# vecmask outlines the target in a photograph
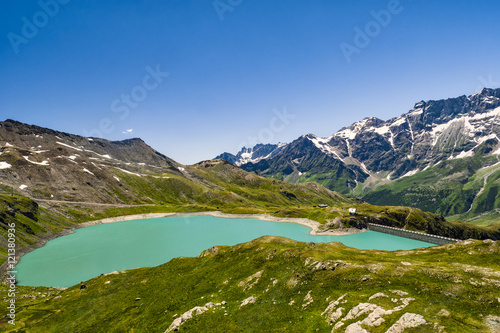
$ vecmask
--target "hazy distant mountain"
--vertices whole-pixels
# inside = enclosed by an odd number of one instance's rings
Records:
[[[258,144],[254,147],[250,148],[243,147],[236,155],[226,152],[217,156],[216,158],[222,158],[234,164],[239,166],[246,163],[255,163],[263,159],[271,158],[278,154],[286,145],[285,143],[279,143],[277,144]]]
[[[392,204],[416,206],[423,209],[446,214],[473,213],[477,214],[500,208],[500,198],[496,194],[499,186],[494,181],[500,177],[496,164],[500,154],[500,89],[485,89],[473,95],[434,101],[417,102],[412,110],[397,117],[384,121],[377,118],[366,118],[340,130],[328,138],[321,138],[311,134],[304,135],[292,142],[281,147],[279,153],[240,165],[246,171],[256,171],[263,175],[293,182],[316,181],[331,189],[347,195],[361,196],[367,200],[379,204]],[[485,170],[488,179],[481,178],[480,170]],[[412,183],[399,186],[402,181]],[[487,204],[480,202],[486,200]]]

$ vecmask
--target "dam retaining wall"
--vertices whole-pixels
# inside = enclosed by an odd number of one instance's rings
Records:
[[[421,233],[423,232],[412,231],[391,227],[386,226],[372,223],[367,223],[369,231],[370,230],[408,238],[426,242],[438,245],[442,245],[458,241],[458,240],[451,238],[429,234]]]

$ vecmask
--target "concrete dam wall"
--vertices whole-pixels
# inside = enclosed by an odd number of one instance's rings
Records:
[[[412,231],[391,227],[386,226],[372,223],[367,223],[369,231],[370,230],[408,238],[422,241],[438,245],[442,245],[458,241],[458,240],[446,237],[428,234],[420,232]]]

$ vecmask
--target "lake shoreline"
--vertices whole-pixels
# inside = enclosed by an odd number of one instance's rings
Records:
[[[36,243],[23,248],[16,251],[16,266],[25,254],[42,247],[49,241],[67,235],[72,234],[77,229],[83,228],[95,225],[119,222],[135,220],[146,219],[169,217],[196,216],[209,216],[225,218],[254,219],[263,220],[273,222],[295,223],[303,225],[311,228],[310,235],[337,236],[341,236],[368,231],[367,229],[345,228],[324,231],[320,229],[321,225],[319,222],[304,218],[289,218],[277,217],[267,214],[234,214],[224,213],[217,211],[209,211],[205,212],[179,213],[150,213],[118,216],[98,220],[79,223],[63,229],[56,233],[39,235],[39,239]],[[6,260],[0,267],[0,275],[2,284],[6,282],[8,267],[8,263]]]
[[[234,214],[224,213],[217,211],[208,211],[206,212],[180,213],[151,213],[131,215],[127,215],[107,218],[99,220],[86,222],[76,225],[74,229],[77,229],[94,225],[136,220],[169,217],[210,216],[224,218],[247,219],[255,219],[273,222],[292,223],[300,224],[311,228],[309,234],[313,235],[334,236],[342,236],[369,231],[366,229],[348,228],[344,228],[324,230],[320,229],[321,225],[319,222],[305,218],[291,218],[277,217],[267,214]]]

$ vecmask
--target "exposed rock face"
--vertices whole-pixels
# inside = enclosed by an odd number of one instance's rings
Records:
[[[316,271],[321,270],[334,270],[338,267],[346,266],[348,264],[344,261],[340,260],[330,260],[323,262],[315,260],[311,258],[307,258],[305,261],[305,266],[307,266]]]
[[[447,317],[451,315],[451,313],[445,309],[441,309],[438,313],[437,315],[440,316]]]
[[[311,295],[311,291],[309,291],[306,296],[305,296],[303,300],[302,309],[304,309],[314,301],[312,296]]]
[[[390,290],[390,292],[399,296],[407,296],[408,294],[409,293],[399,290]]]
[[[325,316],[326,320],[329,324],[332,324],[336,322],[343,314],[343,312],[344,308],[340,307],[341,308],[337,308],[338,304],[345,303],[344,297],[348,294],[344,294],[334,301],[331,301],[327,307],[322,313],[323,314],[320,315]]]
[[[349,310],[344,317],[343,314],[346,306],[339,307],[340,304],[345,304],[348,302],[346,293],[336,300],[329,303],[329,304],[322,314],[328,323],[333,326],[332,333],[344,326],[346,322],[354,320],[361,317],[365,318],[352,323],[345,328],[345,332],[370,332],[364,327],[376,327],[385,322],[385,316],[389,315],[402,310],[408,306],[414,299],[409,297],[405,298],[393,298],[392,301],[398,305],[390,309],[386,309],[379,305],[370,302],[360,303]],[[409,316],[402,316],[400,320],[393,325],[395,330],[397,329],[417,326],[407,326],[410,325],[420,325],[420,322],[425,321],[422,316],[419,317]],[[369,297],[370,300],[388,296],[382,293],[377,293]],[[407,295],[406,291],[394,290],[391,292],[399,296]]]
[[[247,306],[245,305],[254,304],[256,301],[256,297],[252,296],[249,297],[245,299],[241,302],[240,307]]]
[[[250,276],[244,280],[239,282],[238,285],[238,287],[242,287],[245,291],[250,289],[256,284],[259,282],[261,275],[262,277],[263,270],[261,270]]]
[[[407,328],[412,328],[427,324],[427,322],[423,317],[423,316],[418,314],[412,313],[406,313],[400,317],[397,322],[392,325],[386,332],[387,333],[402,333]]]
[[[377,293],[369,297],[369,300],[371,300],[376,298],[389,297],[383,293],[379,292],[381,293]]]
[[[201,252],[198,256],[200,258],[209,256],[213,256],[219,253],[219,248],[218,246],[214,246],[206,250]]]
[[[203,306],[196,306],[182,314],[182,315],[174,320],[169,327],[164,333],[168,333],[174,331],[179,331],[180,326],[186,322],[188,320],[194,317],[195,316],[200,315],[212,308],[214,307],[214,305],[211,301]],[[220,303],[219,305],[216,306],[220,306]]]
[[[488,327],[492,333],[500,333],[500,316],[490,315],[485,318],[485,322]]]

